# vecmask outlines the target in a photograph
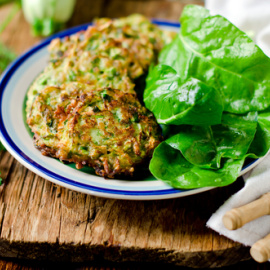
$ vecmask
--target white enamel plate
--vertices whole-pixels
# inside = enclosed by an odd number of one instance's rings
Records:
[[[52,39],[58,37],[62,38],[87,28],[90,24],[86,24],[62,32],[53,36],[34,47],[25,53],[12,63],[2,76],[0,82],[0,108],[1,112],[0,119],[0,138],[3,144],[6,148],[19,162],[32,171],[42,177],[54,183],[73,190],[101,197],[134,200],[145,200],[164,199],[180,197],[198,193],[211,189],[212,187],[189,190],[182,190],[174,189],[163,182],[150,177],[145,180],[126,180],[112,179],[108,180],[90,173],[67,166],[52,158],[44,156],[34,147],[32,139],[27,130],[24,119],[24,102],[27,90],[32,82],[47,64],[49,57],[47,47]],[[178,31],[179,27],[178,23],[165,22],[161,21],[152,21],[162,28]],[[257,165],[260,159],[248,165],[242,170],[241,175]]]

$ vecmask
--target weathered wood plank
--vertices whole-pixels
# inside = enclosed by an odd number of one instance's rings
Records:
[[[214,263],[220,266],[226,256],[229,264],[244,259],[249,258],[248,249],[221,236],[206,228],[205,223],[211,214],[229,194],[239,188],[240,180],[231,187],[217,189],[193,196],[170,200],[137,202],[129,201],[106,199],[86,195],[57,186],[35,175],[10,157],[8,153],[3,153],[0,165],[0,169],[5,177],[5,184],[1,187],[2,193],[0,198],[2,225],[0,235],[2,243],[0,252],[2,256],[7,256],[23,258],[37,258],[51,260],[65,260],[76,261],[91,260],[103,256],[106,260],[121,261],[141,261],[171,263],[189,266],[210,266]],[[228,256],[233,251],[234,256]]]

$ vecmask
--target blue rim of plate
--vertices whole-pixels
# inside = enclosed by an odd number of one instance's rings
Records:
[[[29,156],[25,155],[21,149],[17,146],[9,135],[5,127],[2,114],[0,114],[0,138],[3,144],[14,156],[19,161],[25,165],[30,169],[35,169],[34,171],[41,173],[41,176],[48,176],[48,177],[72,187],[77,188],[82,192],[87,191],[95,193],[93,195],[105,197],[106,194],[123,195],[122,199],[136,199],[137,196],[143,199],[147,199],[156,196],[164,197],[161,195],[173,195],[168,197],[171,198],[181,197],[181,193],[188,193],[193,190],[183,190],[171,188],[164,190],[133,191],[127,190],[121,190],[108,188],[98,187],[74,181],[53,172],[45,168],[33,160]],[[91,23],[76,26],[53,35],[46,39],[23,54],[8,66],[0,78],[0,110],[2,106],[2,100],[5,89],[8,83],[19,66],[20,67],[24,62],[24,61],[41,49],[48,45],[54,38],[63,38],[71,35],[77,32],[86,30]],[[180,23],[156,20],[152,20],[153,23],[162,26],[175,27],[173,28],[180,27]],[[253,166],[256,161],[255,159],[254,161],[243,168],[245,171],[249,166]],[[213,186],[209,188],[201,188],[200,191],[201,192],[214,188]]]

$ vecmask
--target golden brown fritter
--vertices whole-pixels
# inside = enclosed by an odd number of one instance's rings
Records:
[[[86,84],[75,83],[71,83],[58,87],[47,87],[36,97],[31,109],[27,122],[35,134],[34,138],[36,147],[41,150],[43,154],[58,158],[63,161],[75,162],[78,169],[85,165],[94,167],[98,175],[112,178],[116,175],[123,174],[129,175],[133,173],[135,167],[144,162],[151,156],[154,149],[160,142],[159,128],[152,114],[144,107],[138,101],[135,94],[128,93],[124,93],[118,90],[108,88],[106,89],[94,90]]]
[[[150,65],[156,61],[157,55],[161,48],[172,40],[174,33],[163,31],[144,17],[140,15],[132,15],[125,18],[114,20],[105,18],[96,20],[93,26],[90,26],[86,31],[78,33],[64,39],[53,39],[49,47],[50,57],[50,63],[40,75],[33,83],[28,92],[27,110],[28,112],[36,94],[42,90],[45,86],[61,86],[61,84],[74,81],[84,83],[95,86],[97,89],[109,87],[130,93],[135,93],[134,88],[135,87],[134,80],[147,72]]]
[[[156,61],[159,50],[173,38],[173,34],[162,31],[141,15],[134,15],[116,20],[105,18],[96,20],[94,24],[84,31],[61,40],[57,39],[53,40],[49,46],[50,58],[50,63],[32,84],[27,95],[27,122],[34,134],[34,144],[43,154],[58,158],[63,161],[76,162],[76,167],[80,168],[85,165],[94,167],[98,175],[111,178],[120,174],[132,175],[135,167],[149,159],[154,149],[161,140],[159,128],[152,114],[140,104],[137,97],[134,80],[147,73],[149,66]]]

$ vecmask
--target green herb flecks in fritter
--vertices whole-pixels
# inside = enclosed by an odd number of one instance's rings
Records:
[[[156,61],[158,53],[164,45],[168,43],[172,40],[174,33],[163,31],[143,16],[139,15],[132,15],[128,17],[114,20],[106,18],[98,19],[87,30],[63,39],[54,39],[49,46],[50,58],[50,63],[40,75],[33,83],[28,93],[27,110],[28,112],[35,95],[39,92],[46,86],[61,86],[61,84],[74,81],[94,85],[97,89],[109,87],[129,93],[135,93],[134,88],[134,80],[142,75],[146,74],[151,63]]]
[[[26,111],[27,115],[27,121],[34,135],[34,142],[36,146],[43,154],[58,158],[63,161],[76,163],[77,168],[87,165],[93,167],[98,175],[112,178],[116,175],[132,175],[136,166],[150,159],[154,148],[161,142],[159,128],[152,114],[139,103],[135,89],[135,79],[147,74],[149,66],[156,62],[158,53],[165,44],[171,41],[173,37],[172,33],[162,31],[141,15],[133,15],[128,17],[115,20],[104,18],[96,20],[87,30],[62,39],[53,39],[49,47],[50,57],[49,64],[33,83],[28,91]]]
[[[135,167],[140,164],[148,160],[154,149],[160,142],[159,128],[152,114],[144,107],[138,101],[135,94],[127,93],[109,88],[106,88],[97,90],[87,84],[77,83],[73,82],[57,87],[48,86],[41,91],[36,97],[31,107],[27,121],[29,125],[34,133],[34,141],[37,148],[41,150],[42,154],[52,156],[64,161],[75,162],[77,168],[87,165],[93,167],[98,175],[112,178],[116,175],[126,174],[131,176]]]

